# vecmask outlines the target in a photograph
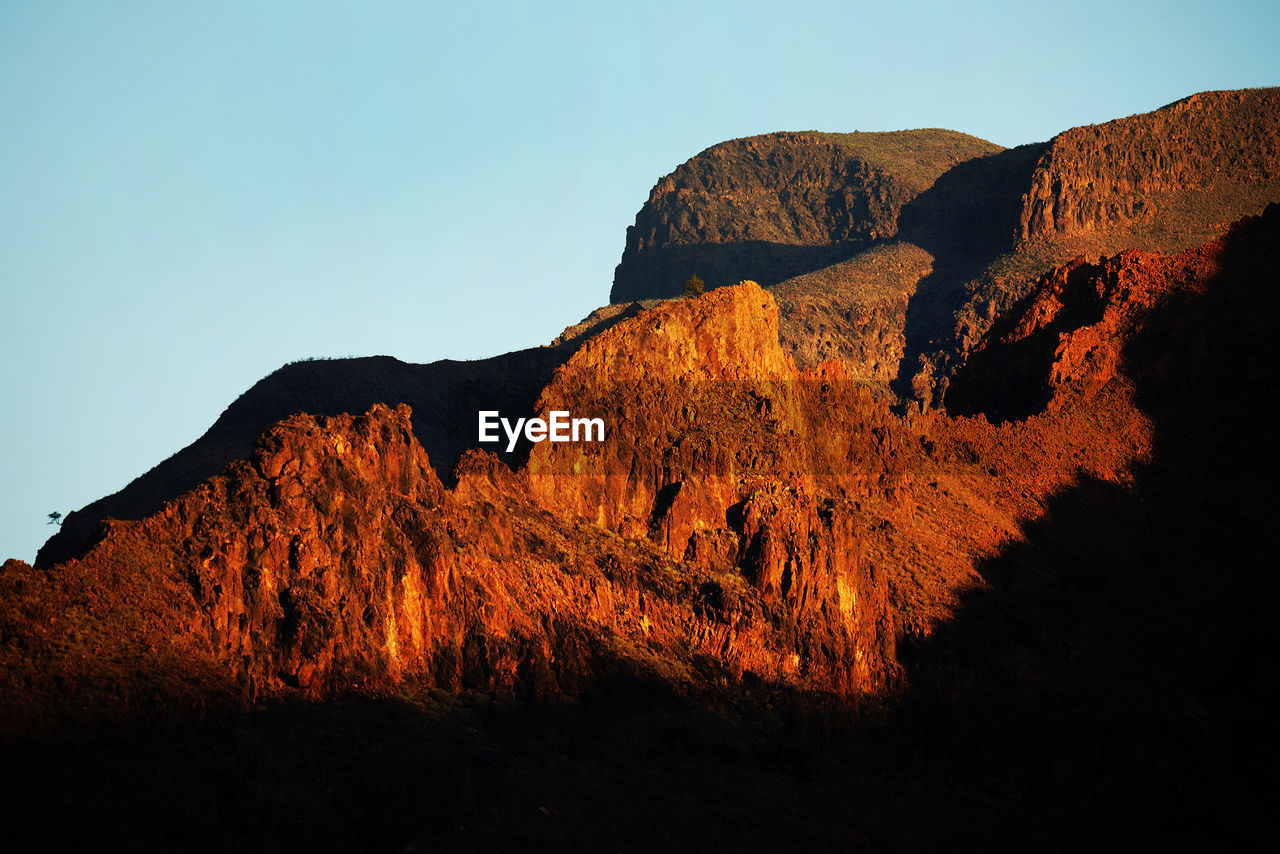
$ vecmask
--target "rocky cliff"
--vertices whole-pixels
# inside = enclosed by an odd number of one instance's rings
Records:
[[[250,455],[143,520],[112,523],[83,558],[42,571],[10,563],[5,572],[4,636],[22,640],[8,649],[7,669],[29,698],[56,698],[67,685],[124,715],[138,697],[211,693],[242,698],[296,691],[316,697],[346,690],[383,691],[402,685],[513,690],[526,696],[569,695],[618,668],[695,690],[744,676],[842,695],[883,691],[895,678],[895,640],[904,631],[929,631],[972,577],[970,555],[991,549],[1010,532],[1009,510],[990,474],[953,469],[975,427],[899,416],[834,362],[801,372],[779,345],[777,304],[757,284],[747,283],[641,312],[596,335],[555,371],[534,408],[603,417],[609,429],[604,443],[537,444],[515,471],[487,452],[465,451],[446,489],[415,436],[409,408],[377,405],[361,416],[292,416],[265,432]],[[1062,480],[1060,464],[1045,458],[1030,465],[1040,491]],[[886,560],[918,534],[935,553]],[[1115,442],[1100,470],[1114,472],[1134,448]],[[43,706],[35,701],[9,708],[20,717]],[[968,518],[964,535],[942,534]]]
[[[642,313],[598,335],[554,374],[538,405],[606,414],[612,440],[588,451],[604,463],[592,472],[563,467],[551,445],[538,446],[527,467],[513,472],[490,453],[466,452],[445,489],[415,436],[409,408],[377,405],[361,416],[292,416],[265,432],[249,457],[143,520],[113,523],[83,558],[45,571],[7,564],[3,634],[23,640],[6,662],[11,679],[27,680],[26,697],[57,697],[59,686],[75,686],[125,714],[138,695],[211,692],[246,697],[292,690],[320,696],[350,689],[382,691],[408,680],[419,686],[502,688],[530,696],[569,693],[603,672],[621,668],[696,687],[728,673],[842,692],[878,690],[891,668],[893,629],[876,569],[858,560],[852,504],[817,492],[798,452],[811,444],[795,384],[803,381],[777,343],[777,310],[769,296],[751,283]],[[732,414],[749,426],[741,441],[716,449],[714,439],[730,436]],[[731,463],[718,477],[709,477],[707,452]],[[863,483],[886,467],[866,461]]]
[[[781,134],[731,141],[704,151],[658,183],[629,233],[611,297],[614,302],[678,294],[682,281],[695,272],[713,286],[753,278],[774,290],[782,306],[782,344],[804,368],[832,358],[843,362],[850,374],[931,406],[942,402],[951,375],[996,317],[1026,295],[1040,275],[1078,255],[1112,255],[1128,248],[1168,254],[1212,240],[1229,224],[1280,198],[1280,95],[1273,89],[1201,93],[1147,114],[1065,131],[1050,141],[1003,151],[972,138],[929,131],[855,135]]]
[[[735,140],[713,146],[680,166],[656,184],[628,234],[610,298],[612,302],[679,295],[686,280],[695,273],[711,287],[752,279],[767,285],[831,264],[870,242],[894,236],[900,209],[955,163],[995,152],[998,146],[952,131],[924,130],[892,133],[780,133]]]
[[[1194,243],[1199,231],[1213,225],[1222,226],[1238,217],[1230,208],[1261,193],[1274,198],[1280,184],[1280,89],[1248,90],[1198,93],[1155,111],[1097,125],[1071,129],[1054,138],[1039,159],[1022,200],[1019,235],[1022,239],[1048,241],[1079,234],[1161,225],[1171,239]]]
[[[1003,315],[948,385],[946,406],[956,414],[982,413],[993,419],[1014,420],[1090,396],[1111,381],[1120,369],[1125,344],[1139,336],[1153,307],[1183,292],[1199,293],[1212,277],[1223,248],[1222,239],[1171,257],[1130,250],[1095,264],[1079,259],[1046,273],[1028,297]]]
[[[445,366],[464,386],[448,418],[366,398],[410,392],[438,405],[438,385],[397,389],[386,363],[354,363],[290,369],[227,410],[235,434],[306,392],[335,406],[334,376],[358,413],[289,414],[228,449],[220,471],[166,495],[137,519],[108,521],[78,556],[33,567],[11,560],[0,571],[0,751],[18,786],[5,826],[48,847],[494,849],[639,847],[936,849],[959,840],[994,849],[1135,847],[1144,843],[1266,846],[1272,797],[1256,783],[1280,756],[1268,710],[1275,632],[1274,369],[1280,319],[1280,204],[1234,224],[1200,247],[1166,255],[1145,249],[1065,262],[1035,240],[976,272],[952,241],[907,241],[962,219],[980,235],[1016,227],[1019,209],[1007,192],[1048,150],[1033,146],[982,158],[943,176],[900,211],[900,237],[832,270],[824,311],[844,310],[832,294],[861,294],[858,312],[905,302],[901,336],[878,346],[926,356],[917,337],[964,325],[932,407],[897,400],[844,359],[800,358],[785,343],[791,291],[744,282],[689,299],[606,309],[567,331],[558,346],[489,363]],[[476,407],[544,415],[563,410],[606,422],[604,441],[534,444],[500,456],[474,447]],[[978,219],[950,205],[994,174],[1003,188]],[[948,307],[981,305],[982,323]],[[359,387],[368,368],[388,386]]]

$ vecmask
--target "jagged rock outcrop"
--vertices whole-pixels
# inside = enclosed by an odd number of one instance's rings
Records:
[[[566,472],[560,446],[540,445],[515,473],[489,453],[466,452],[454,472],[456,487],[446,490],[414,434],[410,410],[376,405],[362,416],[292,416],[265,433],[250,456],[141,521],[113,522],[85,557],[41,571],[17,564],[6,568],[0,636],[22,639],[4,664],[35,709],[67,685],[90,685],[97,702],[127,710],[139,694],[253,696],[291,690],[317,695],[346,690],[386,690],[408,679],[420,688],[474,686],[533,694],[571,693],[603,672],[624,668],[688,687],[743,673],[836,693],[878,690],[892,671],[893,624],[886,609],[887,586],[877,567],[859,559],[858,531],[867,524],[853,501],[880,495],[879,480],[902,469],[887,408],[843,384],[841,372],[799,374],[777,344],[777,306],[758,286],[747,284],[641,313],[596,336],[558,371],[538,404],[588,414],[608,400],[611,443],[573,446],[604,463],[592,471]],[[838,429],[824,446],[820,433],[835,406],[874,434],[856,458]]]
[[[696,681],[702,655],[726,669],[836,692],[873,691],[894,678],[896,637],[936,625],[972,572],[972,556],[996,547],[1045,492],[1066,481],[1082,459],[1101,478],[1121,477],[1127,460],[1140,459],[1149,440],[1123,391],[1123,343],[1144,330],[1142,319],[1167,296],[1208,278],[1217,245],[1173,259],[1131,252],[1097,265],[1080,261],[1049,274],[1013,309],[994,297],[984,302],[989,335],[972,322],[948,370],[959,369],[951,384],[921,353],[920,399],[945,391],[948,409],[1020,424],[993,426],[911,410],[896,416],[878,385],[896,357],[909,358],[925,299],[905,279],[954,275],[949,247],[897,242],[874,249],[837,279],[867,291],[872,271],[905,277],[857,303],[858,317],[902,318],[901,334],[872,329],[876,370],[861,372],[815,348],[800,365],[778,336],[787,327],[772,296],[753,283],[713,290],[699,299],[610,309],[588,319],[554,347],[475,364],[443,363],[436,375],[376,360],[295,365],[233,405],[206,439],[141,480],[128,497],[135,520],[111,522],[67,553],[43,552],[38,571],[14,563],[5,571],[7,652],[25,696],[51,697],[78,683],[128,702],[142,693],[329,691],[344,686],[481,684],[533,691],[567,691],[602,666],[651,667],[676,681]],[[480,405],[515,415],[557,409],[606,419],[609,438],[599,445],[542,445],[498,459],[468,451]],[[1030,148],[976,160],[951,171],[898,215],[917,239],[947,219],[950,199],[997,173],[1005,190],[1038,153]],[[310,404],[363,411],[381,398],[422,402],[431,417],[376,406],[364,415],[300,416],[270,428],[251,454],[248,437],[262,421]],[[442,483],[420,438],[462,464]],[[814,216],[789,219],[785,239],[814,238]],[[798,311],[796,283],[781,289],[783,304],[818,328],[822,317]],[[1241,158],[1231,181],[1263,174],[1259,154]],[[740,141],[729,149],[764,169],[763,153]],[[796,142],[832,157],[835,143],[817,137]],[[1240,110],[1273,92],[1226,98]],[[230,462],[225,473],[201,483],[205,469]],[[1013,210],[1001,207],[990,222],[1005,228]],[[1061,138],[1036,163],[1058,162]],[[1193,98],[1183,112],[1193,117],[1210,108]],[[1099,394],[1104,433],[1088,408]],[[931,544],[927,570],[918,543]],[[935,298],[938,318],[951,302]]]
[[[874,689],[880,646],[825,656],[812,632],[798,631],[796,615],[771,603],[777,583],[754,587],[730,566],[693,566],[642,541],[627,540],[579,520],[558,518],[530,499],[522,480],[489,454],[473,452],[459,464],[457,488],[445,491],[411,432],[410,411],[377,406],[364,416],[292,417],[265,434],[252,456],[141,522],[117,522],[85,557],[45,572],[11,562],[0,579],[5,591],[0,634],[21,643],[4,647],[6,675],[21,684],[24,701],[7,708],[6,730],[29,725],[45,713],[74,714],[55,700],[68,688],[92,700],[99,713],[127,714],[145,696],[259,696],[292,689],[316,696],[353,689],[378,692],[411,680],[420,691],[430,687],[504,689],[528,696],[574,694],[579,687],[620,668],[695,688],[710,679],[744,673],[839,691]],[[843,613],[852,622],[855,604],[871,612],[867,635],[875,638],[875,584],[849,566],[822,595],[844,595]],[[757,540],[765,522],[748,512],[744,530]],[[762,574],[781,562],[771,552],[753,559]],[[771,535],[782,549],[790,531]]]
[[[609,427],[604,443],[537,444],[515,471],[488,452],[465,451],[446,489],[416,438],[409,408],[376,405],[364,415],[293,416],[266,431],[249,457],[143,520],[113,522],[83,558],[41,570],[11,562],[0,578],[0,656],[23,701],[9,708],[9,729],[83,712],[74,698],[90,698],[95,713],[130,714],[145,697],[157,700],[391,690],[400,685],[513,691],[524,696],[571,695],[610,672],[636,672],[694,692],[742,675],[836,695],[882,691],[898,677],[895,644],[904,633],[928,634],[974,577],[972,560],[1009,537],[1018,514],[1071,475],[1089,444],[1092,469],[1112,478],[1141,450],[1142,436],[1116,429],[1102,446],[1089,431],[1031,424],[1008,436],[983,423],[891,412],[889,403],[833,362],[800,371],[778,343],[778,308],[769,293],[750,282],[640,312],[593,336],[553,374],[535,409],[602,417]],[[1000,481],[1017,470],[1025,485],[1011,492]]]
[[[698,300],[667,303],[595,337],[556,373],[538,402],[544,414],[556,409],[603,415],[612,432],[601,445],[539,444],[527,463],[530,487],[539,502],[628,536],[649,538],[676,560],[746,578],[766,603],[776,606],[801,639],[796,665],[805,673],[843,673],[839,690],[865,690],[882,683],[893,662],[884,656],[884,636],[893,632],[885,607],[887,587],[876,566],[860,558],[855,500],[870,498],[870,484],[901,474],[913,449],[886,405],[852,384],[837,362],[801,373],[779,346],[777,304],[756,283],[715,290]]]
[[[829,363],[801,372],[778,344],[779,309],[771,296],[752,281],[708,293],[696,301],[667,302],[592,339],[556,373],[541,395],[538,408],[544,415],[555,408],[602,415],[611,428],[603,444],[543,444],[534,448],[527,463],[534,491],[548,501],[627,535],[643,535],[662,522],[670,501],[687,506],[696,487],[709,503],[703,509],[701,524],[723,528],[726,510],[744,496],[739,494],[746,479],[763,476],[846,483],[880,476],[888,463],[870,448],[865,434],[891,431],[889,407],[849,380],[841,364]],[[678,557],[694,546],[685,536],[671,539],[668,548]],[[852,415],[850,425],[841,425],[836,413]]]
[[[1233,245],[1248,240],[1252,253],[1261,260],[1274,255],[1280,221],[1280,205],[1272,204],[1261,217],[1246,218],[1223,237],[1173,256],[1131,251],[1092,264],[1080,258],[1045,275],[1026,298],[1003,315],[947,386],[946,408],[958,414],[982,413],[991,419],[1014,420],[1091,397],[1118,375],[1128,343],[1146,333],[1145,321],[1155,307],[1201,295],[1219,272],[1220,258]],[[1193,333],[1183,336],[1183,348],[1198,348],[1201,335]]]

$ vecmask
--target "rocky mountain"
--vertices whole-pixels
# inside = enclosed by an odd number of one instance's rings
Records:
[[[8,567],[10,617],[44,627],[55,645],[32,644],[8,670],[25,675],[40,696],[58,696],[48,679],[98,686],[98,708],[127,710],[139,685],[168,685],[180,678],[248,698],[294,688],[319,697],[350,688],[376,690],[412,679],[420,686],[457,690],[464,684],[537,696],[568,693],[598,670],[622,667],[693,685],[747,670],[762,678],[846,693],[883,686],[893,632],[875,571],[858,562],[851,498],[818,489],[812,455],[821,445],[779,441],[776,435],[809,435],[834,405],[880,430],[890,446],[896,429],[885,405],[832,386],[840,372],[801,376],[778,347],[776,306],[758,286],[750,283],[691,302],[665,304],[601,333],[559,368],[543,391],[535,411],[607,412],[613,439],[593,449],[591,469],[562,459],[561,445],[537,445],[527,464],[513,472],[488,452],[465,452],[446,490],[415,435],[410,408],[376,404],[363,416],[292,416],[260,437],[250,456],[138,522],[114,522],[84,557],[48,572]],[[853,478],[861,482],[902,467],[879,446],[865,443]],[[763,409],[773,414],[761,434],[718,442],[733,415],[748,419]],[[638,364],[621,357],[639,342],[646,353]],[[708,478],[708,454],[722,462],[717,479]],[[57,643],[68,636],[81,640],[68,651]],[[841,614],[837,624],[813,616]]]
[[[1280,94],[1275,88],[1197,94],[1151,113],[1066,131],[1050,141],[1003,151],[979,140],[936,131],[853,135],[842,149],[837,135],[777,134],[722,143],[698,155],[658,182],[629,233],[611,297],[613,302],[676,295],[684,279],[695,273],[714,286],[753,277],[773,290],[781,305],[783,345],[804,366],[835,358],[845,362],[852,374],[932,406],[944,398],[949,377],[994,318],[1026,294],[1038,276],[1078,255],[1111,255],[1128,248],[1171,253],[1212,240],[1227,224],[1260,211],[1280,194]],[[839,163],[867,163],[868,177]]]
[[[685,280],[696,273],[713,288],[751,278],[767,285],[831,264],[872,242],[894,236],[902,208],[954,164],[1000,150],[997,145],[945,129],[884,133],[780,133],[729,141],[709,148],[659,181],[628,233],[611,294],[611,302],[681,295]]]
[[[1033,847],[1090,848],[1163,844],[1267,845],[1272,790],[1259,784],[1280,754],[1267,712],[1274,630],[1274,412],[1280,203],[1221,228],[1210,219],[1271,193],[1270,90],[1199,95],[1163,110],[993,154],[969,138],[932,131],[873,139],[782,135],[724,145],[664,192],[735,240],[810,240],[857,253],[768,287],[744,280],[691,299],[631,301],[597,311],[547,347],[476,363],[405,364],[389,359],[298,363],[273,374],[232,404],[206,436],[120,493],[83,510],[32,566],[8,560],[0,572],[0,751],[20,789],[6,804],[6,828],[50,847],[478,850]],[[556,411],[602,420],[601,441],[480,443],[475,417],[481,408],[550,421]],[[851,200],[875,184],[878,201],[843,221],[818,204],[858,145]],[[747,213],[765,202],[770,165],[807,188],[803,212],[781,216],[779,193],[755,226]],[[1122,251],[1060,259],[1068,249],[1128,240]],[[657,206],[675,234],[692,230],[671,199]],[[754,177],[720,185],[715,170],[732,160]],[[835,315],[858,334],[829,349]]]
[[[471,362],[445,360],[425,365],[404,363],[389,356],[292,362],[266,377],[231,404],[203,436],[120,490],[66,516],[59,530],[37,553],[36,567],[45,567],[80,556],[101,536],[105,519],[139,520],[160,510],[165,502],[195,488],[234,461],[248,458],[258,437],[276,423],[296,413],[327,415],[364,412],[378,402],[390,406],[407,405],[419,415],[414,419],[414,434],[446,475],[462,452],[477,444],[473,428],[477,409],[497,409],[513,413],[528,413],[553,369],[563,362],[576,344],[532,349]]]
[[[1156,111],[1095,126],[1071,129],[1055,137],[1038,160],[1022,199],[1018,236],[1025,240],[1052,241],[1063,237],[1120,232],[1115,238],[1133,244],[1139,234],[1145,245],[1169,251],[1223,226],[1272,198],[1280,173],[1280,89],[1198,93]]]

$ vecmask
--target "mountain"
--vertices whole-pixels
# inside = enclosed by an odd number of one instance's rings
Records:
[[[293,362],[266,377],[232,403],[202,437],[120,490],[66,516],[58,532],[40,549],[34,565],[44,568],[82,555],[101,535],[103,519],[139,520],[160,510],[169,501],[218,474],[233,461],[248,458],[258,437],[276,423],[299,411],[321,416],[365,412],[372,404],[407,405],[420,414],[413,423],[416,436],[446,474],[461,453],[476,444],[472,430],[477,409],[493,408],[510,412],[529,412],[542,386],[574,345],[518,351],[471,363],[447,360],[424,365],[408,364],[387,356]]]
[[[713,288],[753,276],[766,286],[828,264],[863,245],[894,236],[902,208],[956,164],[1000,150],[995,144],[948,130],[918,130],[883,133],[778,133],[730,141],[709,148],[659,181],[628,232],[623,257],[616,271],[611,301],[678,296],[688,276],[698,274]]]
[[[740,260],[759,259],[764,281],[723,282],[698,298],[632,300],[601,308],[548,346],[480,362],[407,365],[388,358],[293,364],[268,377],[231,405],[207,435],[121,492],[79,512],[33,567],[11,559],[0,570],[0,751],[20,789],[6,804],[6,827],[53,847],[492,850],[1029,847],[1267,844],[1272,788],[1257,783],[1280,756],[1266,706],[1275,641],[1273,446],[1280,212],[1274,180],[1274,90],[1197,95],[1162,110],[1004,151],[950,132],[779,135],[716,146],[665,188],[653,214],[681,235],[731,235],[747,254],[708,252],[731,279]],[[596,441],[481,443],[476,417],[484,408],[552,423],[560,411],[603,424]],[[818,247],[798,271],[799,252],[767,259],[769,245]],[[653,249],[630,233],[623,267]],[[825,201],[845,181],[841,215]],[[796,196],[765,189],[800,182]]]
[[[944,397],[949,375],[995,317],[1023,296],[1040,275],[1078,255],[1105,256],[1128,248],[1170,253],[1203,243],[1243,216],[1257,214],[1280,192],[1280,89],[1255,89],[1196,94],[1148,114],[1066,131],[1048,142],[1005,149],[948,131],[913,131],[879,134],[775,134],[723,143],[696,156],[659,181],[630,229],[611,295],[612,302],[673,296],[694,273],[714,287],[752,277],[771,288],[781,304],[783,345],[804,366],[830,358],[844,360],[853,374],[930,405]]]

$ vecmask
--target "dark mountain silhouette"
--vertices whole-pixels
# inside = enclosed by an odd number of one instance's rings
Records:
[[[572,351],[571,345],[552,348],[536,348],[471,362],[445,360],[424,365],[404,363],[390,356],[293,362],[258,382],[228,407],[206,434],[119,491],[67,515],[59,531],[40,549],[35,566],[44,567],[82,555],[101,533],[103,519],[138,520],[157,512],[165,503],[219,473],[232,461],[248,458],[258,437],[274,424],[297,412],[325,415],[365,411],[375,403],[412,406],[415,432],[444,477],[464,450],[475,445],[477,410],[494,409],[516,416],[531,413],[534,401],[553,371]]]

